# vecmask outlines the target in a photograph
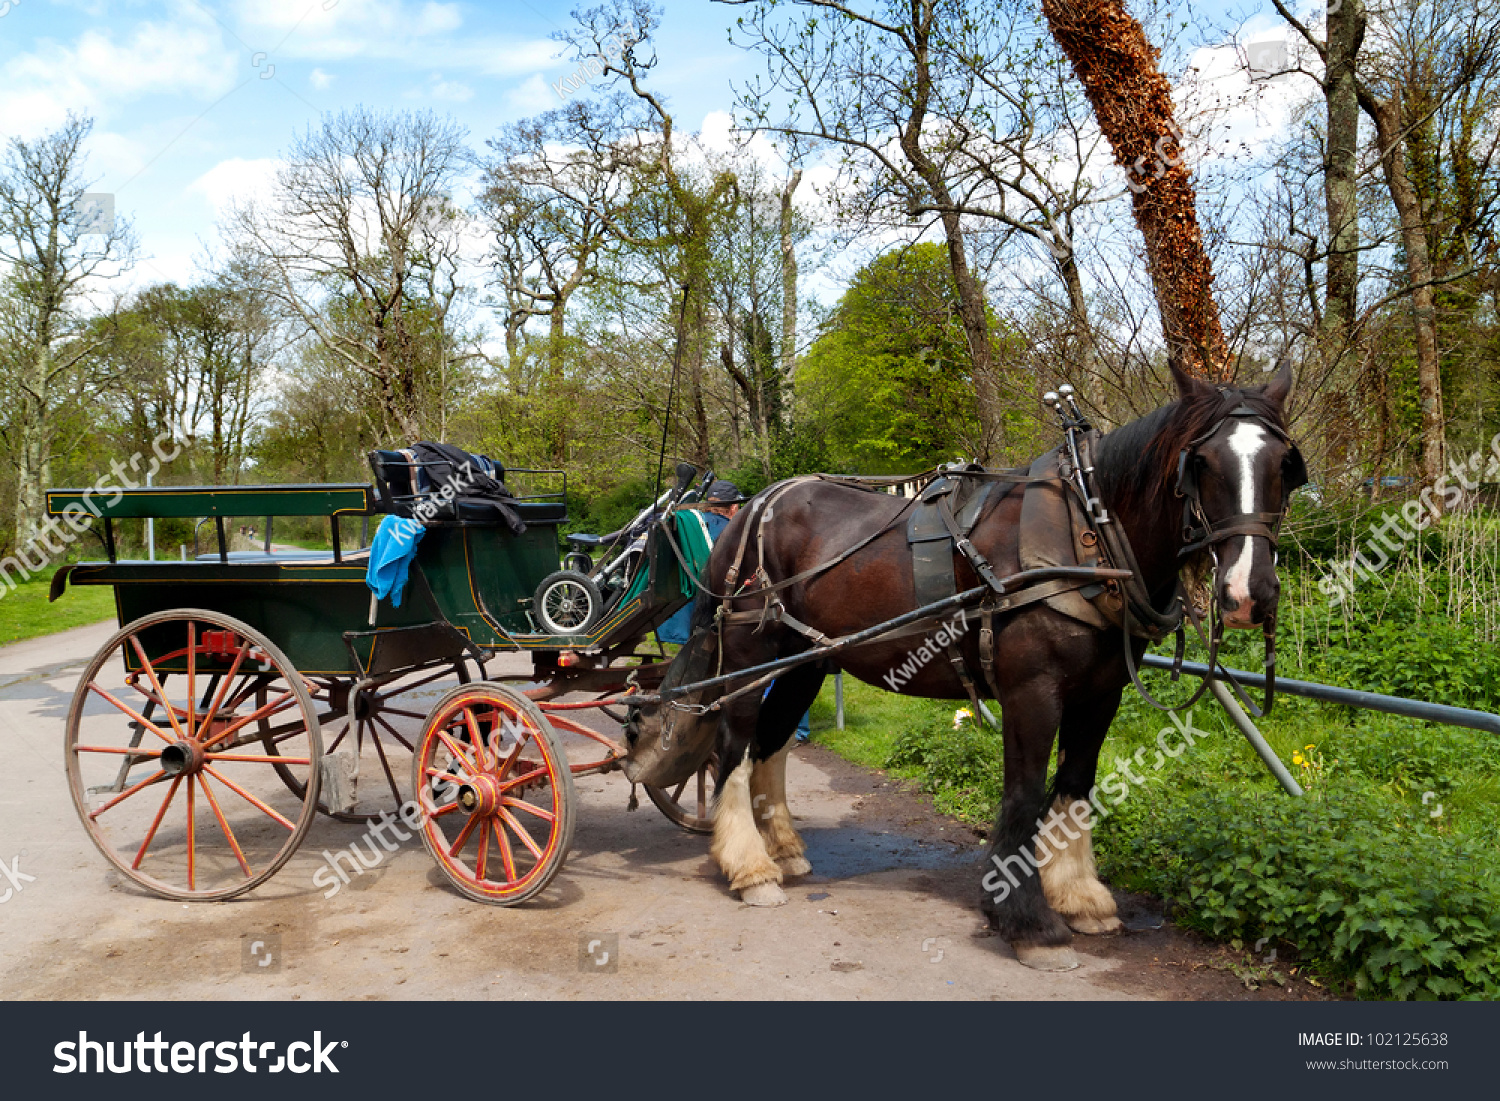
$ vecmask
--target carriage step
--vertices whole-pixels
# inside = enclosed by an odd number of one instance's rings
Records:
[[[357,761],[352,751],[345,748],[324,755],[320,762],[321,783],[321,803],[326,812],[332,814],[347,813],[353,809],[357,798]]]

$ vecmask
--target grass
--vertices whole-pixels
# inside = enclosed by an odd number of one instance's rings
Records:
[[[115,610],[112,587],[106,586],[88,586],[70,587],[57,603],[48,603],[50,572],[45,576],[38,575],[10,590],[0,585],[0,646],[114,618]]]

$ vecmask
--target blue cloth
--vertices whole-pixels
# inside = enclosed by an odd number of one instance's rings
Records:
[[[695,601],[690,601],[660,625],[656,631],[659,641],[680,645],[686,644],[691,634],[691,619]],[[699,515],[712,543],[729,523],[729,519],[718,514],[704,510]]]
[[[409,568],[426,529],[420,521],[387,514],[380,523],[371,546],[366,578],[367,585],[379,600],[390,596],[394,607],[400,607],[402,594],[407,581]]]

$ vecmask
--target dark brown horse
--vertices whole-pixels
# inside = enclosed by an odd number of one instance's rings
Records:
[[[1100,749],[1129,681],[1122,628],[1100,629],[1037,602],[995,619],[992,666],[978,684],[994,684],[1002,715],[1004,754],[1003,794],[982,878],[982,908],[1026,964],[1051,968],[1069,966],[1071,932],[1104,933],[1119,929],[1113,896],[1096,876],[1088,829]],[[1284,429],[1284,405],[1292,383],[1285,365],[1264,388],[1219,387],[1177,374],[1178,400],[1099,439],[1094,455],[1097,496],[1129,539],[1151,605],[1164,614],[1174,605],[1186,536],[1180,486],[1190,478],[1210,536],[1198,554],[1214,556],[1214,595],[1226,626],[1251,627],[1274,615],[1279,597],[1272,522],[1305,474]],[[808,631],[836,638],[870,628],[917,608],[912,562],[901,516],[913,502],[833,482],[812,480],[786,488],[774,498],[774,517],[762,524],[757,510],[746,506],[718,539],[704,581],[713,594],[754,588],[810,573],[777,593],[787,615],[807,628],[797,631],[782,618],[739,617],[715,631],[721,601],[700,595],[693,637],[666,673],[666,689],[811,650]],[[684,697],[686,704],[638,706],[627,723],[627,776],[656,784],[674,782],[697,767],[716,738],[720,767],[712,854],[744,901],[765,906],[785,902],[780,882],[811,870],[785,804],[785,757],[794,725],[819,692],[829,660],[783,672],[765,699],[758,689],[723,700],[723,687]],[[951,635],[971,670],[982,670],[978,624],[949,614],[909,633],[839,653],[836,665],[867,683],[917,697],[967,699],[958,668],[941,654]],[[997,485],[972,529],[972,543],[1000,576],[1020,571],[1021,489]],[[968,557],[954,554],[958,590],[982,583]],[[767,597],[750,595],[724,605],[731,612],[764,609]],[[1049,789],[1047,770],[1056,737],[1059,765]],[[816,570],[863,540],[870,541],[828,569]],[[1137,662],[1147,643],[1133,636],[1128,642]],[[739,557],[737,577],[725,577]]]

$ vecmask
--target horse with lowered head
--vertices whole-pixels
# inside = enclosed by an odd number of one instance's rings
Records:
[[[717,687],[690,692],[679,702],[638,705],[628,715],[626,773],[631,780],[661,785],[681,782],[717,748],[719,765],[712,852],[734,891],[753,905],[780,905],[782,880],[811,870],[786,802],[785,762],[795,724],[817,695],[831,662],[869,684],[924,698],[967,699],[964,669],[984,671],[970,682],[1000,706],[1004,752],[1003,792],[981,877],[981,907],[1024,964],[1049,969],[1072,967],[1072,933],[1103,934],[1120,929],[1114,898],[1096,875],[1089,816],[1101,746],[1131,678],[1125,648],[1137,663],[1149,642],[1120,623],[1100,627],[1036,601],[996,616],[982,647],[978,618],[948,615],[927,625],[934,655],[951,644],[964,659],[914,662],[911,632],[895,634],[780,673],[768,694]],[[1176,371],[1177,400],[1096,440],[1093,457],[1096,496],[1135,554],[1135,588],[1164,617],[1177,605],[1183,557],[1212,559],[1211,590],[1224,626],[1249,629],[1274,617],[1280,594],[1274,546],[1276,526],[1291,490],[1306,480],[1301,459],[1285,432],[1285,405],[1293,380],[1285,363],[1264,387],[1217,386]],[[774,495],[774,519],[764,522],[756,507],[743,507],[715,544],[695,611],[693,637],[668,667],[664,690],[809,651],[818,643],[871,628],[919,608],[903,515],[914,502],[828,480],[807,480],[758,494]],[[1001,577],[1019,572],[1023,493],[1013,482],[988,495],[969,532],[971,544]],[[960,591],[982,584],[970,556],[954,553],[955,580]],[[767,608],[766,588],[787,580],[775,615],[733,615]],[[1196,533],[1184,531],[1183,483],[1204,526]],[[1049,785],[1047,774],[1055,739],[1058,765]],[[1062,837],[1042,820],[1063,823]]]

